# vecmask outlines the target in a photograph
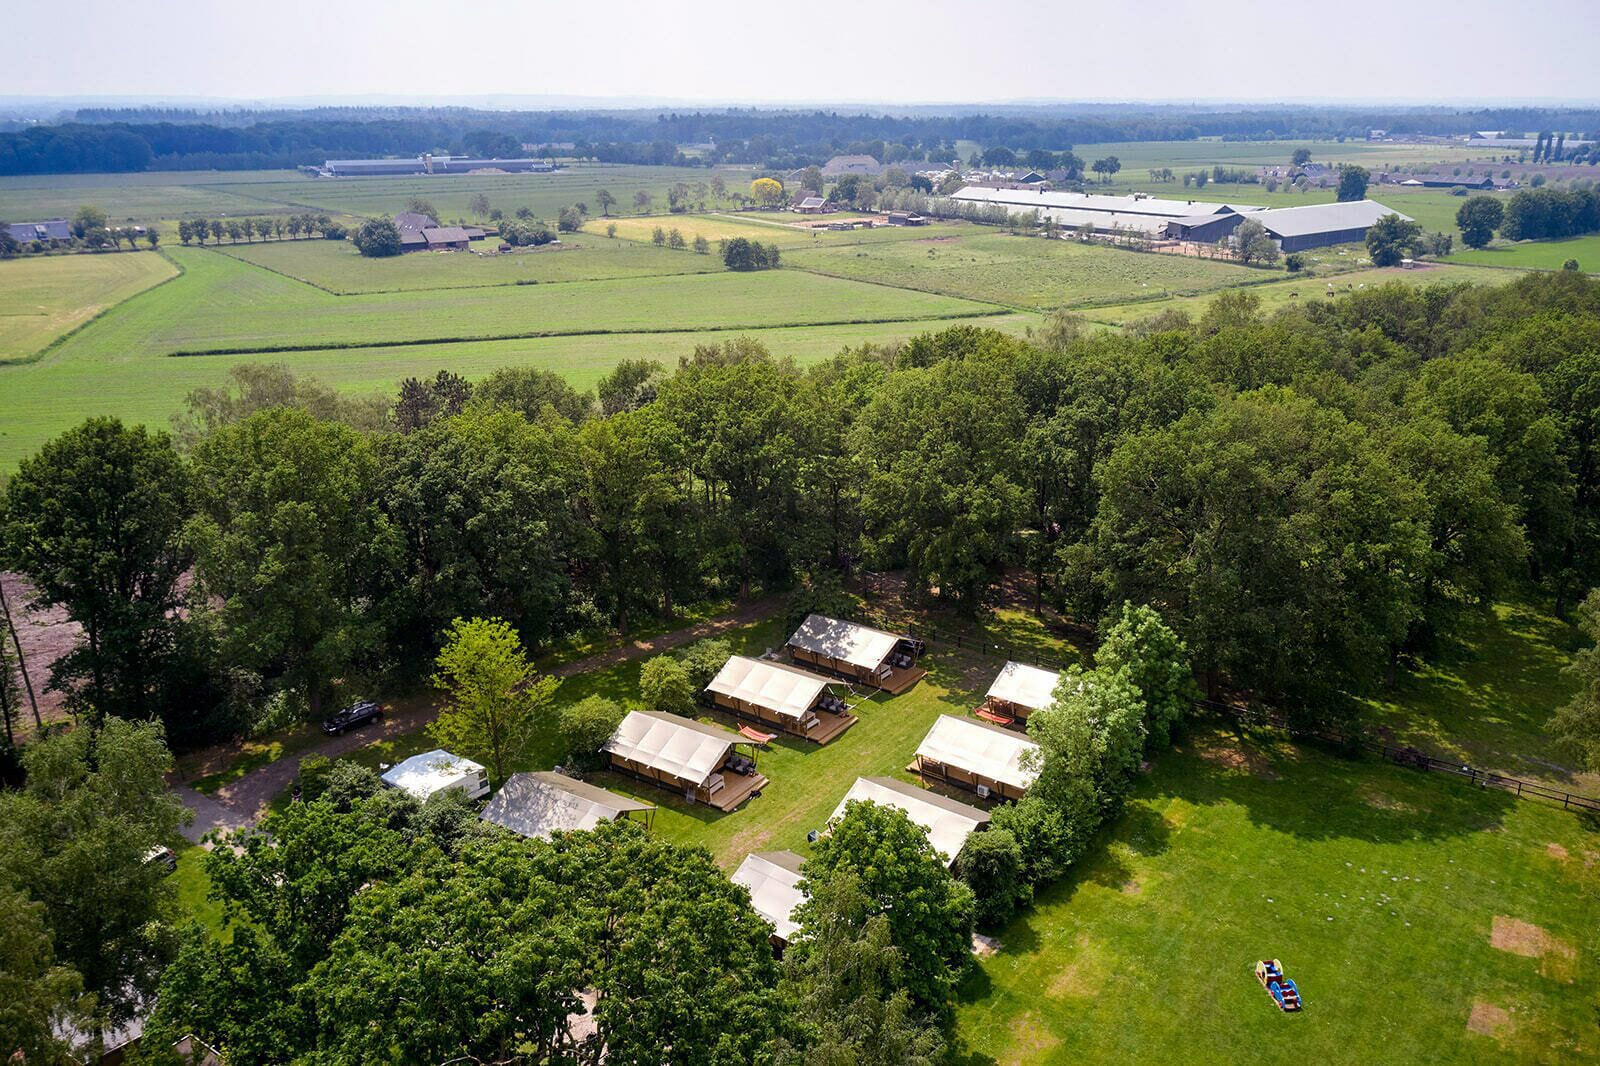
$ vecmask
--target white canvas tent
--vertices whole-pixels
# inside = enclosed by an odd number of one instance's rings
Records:
[[[798,887],[802,857],[788,851],[749,854],[732,876],[733,881],[749,889],[753,908],[775,926],[776,938],[787,944],[799,927],[791,915],[805,897]]]
[[[1028,712],[1049,708],[1054,702],[1054,690],[1058,683],[1060,675],[1056,672],[1009,660],[1002,669],[986,695],[987,699],[1007,703]]]
[[[612,756],[666,775],[688,784],[701,785],[724,764],[733,745],[741,740],[736,734],[674,715],[647,711],[632,711],[625,718],[603,749]]]
[[[851,622],[811,613],[788,641],[789,646],[822,658],[869,670],[879,667],[903,637]]]
[[[881,777],[857,779],[831,816],[830,823],[842,817],[851,801],[870,801],[896,807],[905,812],[912,822],[926,829],[933,848],[944,856],[947,862],[953,862],[970,834],[988,824],[990,817],[987,812],[892,778]]]
[[[636,812],[654,812],[654,806],[554,772],[534,772],[513,774],[490,801],[480,816],[482,820],[496,824],[530,838],[549,839],[554,832],[591,830],[604,821],[614,821]]]
[[[459,788],[473,800],[487,794],[489,787],[485,766],[440,749],[430,751],[412,756],[392,767],[381,775],[382,783],[406,792],[420,801],[424,801],[434,793],[450,788]]]
[[[741,656],[732,656],[707,687],[708,691],[738,703],[767,710],[785,718],[803,720],[824,693],[829,682],[826,678],[787,665]]]
[[[1009,798],[1018,798],[1035,781],[1038,771],[1025,766],[1027,753],[1038,750],[1038,745],[1015,731],[988,725],[971,719],[941,714],[916,751],[917,769],[926,777],[934,777]]]

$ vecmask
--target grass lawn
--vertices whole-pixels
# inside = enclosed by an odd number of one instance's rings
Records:
[[[182,914],[197,921],[213,935],[224,940],[231,940],[232,932],[223,925],[223,905],[207,898],[211,883],[204,868],[205,850],[196,845],[186,843],[176,851],[177,867],[171,878],[176,887],[178,907]]]
[[[1499,243],[1483,249],[1458,251],[1450,261],[1487,266],[1548,270],[1560,270],[1568,259],[1576,259],[1581,269],[1589,273],[1600,273],[1600,233],[1550,241],[1531,241],[1505,244]]]
[[[1000,933],[1000,952],[984,959],[965,987],[958,1022],[974,1063],[1209,1062],[1267,1061],[1375,1063],[1591,1060],[1600,1050],[1594,1019],[1600,978],[1592,948],[1600,907],[1600,838],[1573,814],[1372,761],[1351,762],[1314,750],[1201,731],[1156,761],[1119,820],[1071,879],[1042,893],[1033,908]],[[1263,957],[1279,957],[1300,987],[1307,1009],[1296,1016],[1281,1015],[1252,976],[1253,963]]]
[[[155,252],[56,255],[0,260],[0,363],[31,357],[65,333],[119,303],[175,275],[177,271],[170,260]]]
[[[1552,710],[1570,700],[1577,684],[1562,670],[1583,640],[1574,627],[1531,605],[1498,604],[1488,616],[1467,619],[1460,639],[1443,647],[1433,662],[1403,676],[1395,691],[1368,704],[1374,722],[1388,731],[1394,743],[1414,745],[1436,755],[1581,794],[1600,796],[1600,776],[1573,770],[1571,757],[1556,750],[1544,726]]]
[[[1036,309],[1093,304],[1144,294],[1155,296],[1193,293],[1272,278],[1270,273],[1220,261],[1161,254],[1142,253],[1070,241],[1005,235],[991,230],[968,229],[963,236],[926,237],[870,246],[809,249],[788,254],[787,264],[823,274]]]
[[[1510,275],[1446,262],[1417,269],[1367,267],[1314,276],[1290,277],[1250,287],[1248,291],[1260,299],[1262,310],[1268,312],[1296,302],[1324,297],[1331,282],[1337,294],[1394,282],[1410,285],[1449,284],[1463,282],[1492,285],[1510,280]],[[1089,320],[1110,325],[1119,325],[1145,318],[1169,309],[1181,309],[1196,317],[1202,315],[1216,293],[1207,293],[1194,296],[1122,303],[1090,308],[1083,313]],[[1342,265],[1336,249],[1318,249],[1311,253],[1314,258],[1323,257],[1319,269],[1338,269]],[[1351,251],[1346,261],[1353,263],[1355,256]]]
[[[713,257],[663,249],[620,240],[568,235],[561,244],[503,254],[491,254],[499,242],[492,237],[472,244],[472,253],[413,253],[382,259],[364,258],[350,242],[320,240],[280,241],[250,244],[212,246],[222,253],[303,281],[335,294],[348,294],[596,280],[663,275],[722,272],[725,266]]]

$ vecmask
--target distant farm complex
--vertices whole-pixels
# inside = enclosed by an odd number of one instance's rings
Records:
[[[301,169],[323,176],[336,177],[468,174],[477,173],[539,173],[556,171],[556,165],[549,161],[527,158],[502,159],[423,154],[412,158],[326,160],[321,167],[307,167]]]
[[[1147,237],[1212,242],[1225,238],[1247,218],[1259,222],[1283,251],[1288,252],[1362,240],[1373,223],[1395,211],[1371,200],[1281,208],[1268,208],[1191,200],[1162,199],[1141,193],[1125,195],[1038,191],[968,186],[953,194],[955,201],[1039,212],[1040,218],[1068,228],[1090,227],[1097,233],[1131,233]]]

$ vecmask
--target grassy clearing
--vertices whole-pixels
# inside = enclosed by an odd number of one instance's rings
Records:
[[[1474,267],[1440,264],[1418,269],[1386,268],[1354,269],[1326,276],[1290,278],[1251,287],[1248,291],[1260,299],[1263,311],[1270,311],[1301,301],[1325,297],[1331,282],[1337,295],[1391,282],[1413,285],[1450,284],[1454,283],[1497,284],[1509,280],[1509,276]],[[1110,325],[1119,325],[1145,318],[1170,309],[1183,310],[1196,317],[1202,315],[1216,293],[1207,293],[1196,296],[1133,302],[1096,307],[1085,312],[1089,320]],[[1324,257],[1324,267],[1335,267],[1339,262],[1336,250],[1320,249],[1310,254]],[[1353,251],[1348,261],[1354,261]]]
[[[1562,671],[1583,638],[1572,626],[1533,606],[1501,603],[1489,615],[1469,619],[1459,640],[1442,649],[1435,661],[1403,676],[1394,693],[1369,705],[1375,721],[1392,735],[1394,743],[1414,745],[1436,755],[1578,793],[1600,796],[1600,775],[1581,773],[1571,768],[1571,758],[1555,748],[1544,726],[1552,710],[1572,698],[1576,682]]]
[[[285,241],[219,246],[218,252],[300,280],[335,294],[353,294],[596,280],[724,271],[723,264],[714,258],[602,238],[584,237],[535,249],[504,254],[490,254],[499,242],[491,238],[474,244],[470,253],[415,253],[382,259],[365,258],[348,242],[320,240]]]
[[[207,898],[211,883],[204,868],[205,850],[195,845],[185,843],[176,853],[178,866],[172,876],[176,889],[179,912],[197,921],[214,936],[225,941],[231,940],[232,930],[223,926],[223,905]]]
[[[1598,974],[1591,947],[1600,877],[1596,834],[1571,814],[1375,762],[1348,762],[1319,751],[1198,730],[1141,781],[1126,811],[1072,879],[1043,893],[1033,909],[1000,933],[1001,947],[967,984],[959,1022],[975,1062],[1233,1062],[1246,1047],[1251,1058],[1320,1062],[1581,1061],[1600,1052],[1593,1016]],[[1250,972],[1262,957],[1280,957],[1308,1004],[1301,1015],[1280,1015]],[[1497,921],[1503,937],[1532,957],[1492,945]]]
[[[0,363],[33,356],[68,331],[138,293],[174,276],[177,272],[171,261],[154,252],[142,252],[48,256],[0,261]]]
[[[1452,262],[1485,266],[1546,270],[1560,270],[1568,259],[1576,259],[1581,269],[1589,273],[1600,273],[1600,233],[1553,241],[1534,241],[1494,245],[1485,249],[1459,251],[1450,258]]]
[[[1092,304],[1139,294],[1161,296],[1204,291],[1270,278],[1266,272],[1215,260],[1135,252],[1062,240],[1052,241],[970,229],[962,236],[921,238],[871,246],[816,249],[790,253],[788,264],[827,275],[1037,309]]]

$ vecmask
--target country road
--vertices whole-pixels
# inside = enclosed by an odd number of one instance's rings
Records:
[[[274,798],[292,785],[302,759],[316,754],[332,758],[347,754],[384,738],[416,732],[428,725],[440,708],[431,697],[419,697],[388,713],[377,726],[323,739],[308,749],[252,770],[207,796],[185,786],[175,786],[173,792],[196,816],[185,836],[196,842],[210,829],[229,829],[252,825],[258,821]],[[760,621],[780,607],[781,597],[768,597],[743,604],[726,614],[651,638],[639,640],[557,666],[550,671],[551,676],[567,677],[605,668],[665,651],[732,629]]]

